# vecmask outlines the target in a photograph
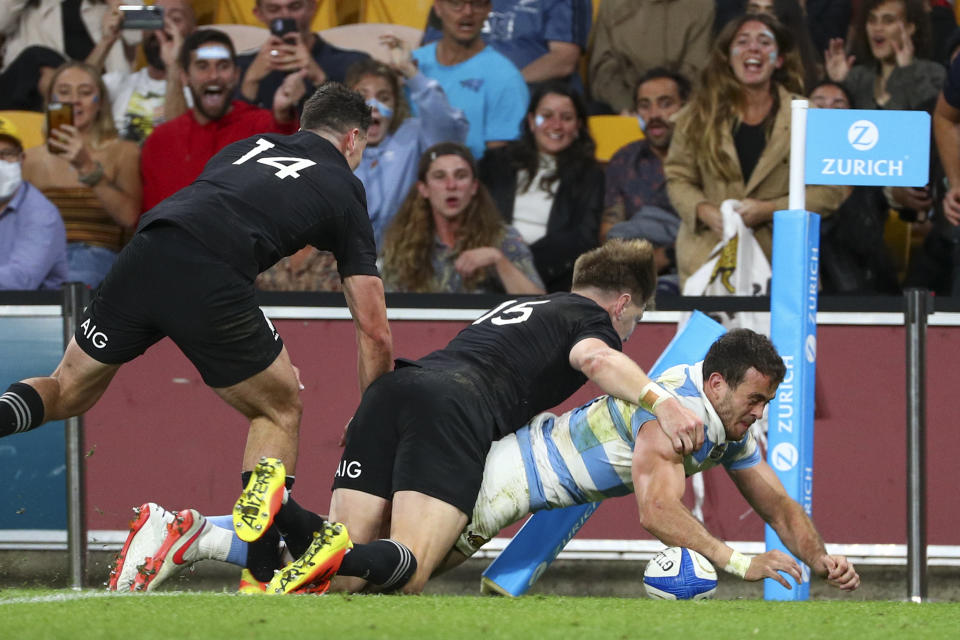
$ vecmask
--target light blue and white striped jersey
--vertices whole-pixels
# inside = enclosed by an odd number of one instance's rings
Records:
[[[540,414],[516,433],[530,492],[530,511],[561,507],[633,493],[631,466],[636,434],[645,422],[656,419],[654,415],[636,405],[608,396],[601,396],[558,417],[548,413]],[[680,365],[667,370],[656,381],[703,420],[705,435],[701,449],[684,457],[685,474],[689,476],[719,464],[729,469],[748,468],[761,460],[756,438],[749,432],[739,441],[727,441],[721,420],[703,392],[702,366],[702,362],[693,365]]]

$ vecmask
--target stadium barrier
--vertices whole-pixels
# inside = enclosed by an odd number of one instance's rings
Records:
[[[196,506],[209,513],[227,510],[235,495],[235,469],[245,429],[242,421],[201,384],[188,362],[171,345],[160,343],[145,356],[124,367],[100,404],[88,413],[88,443],[82,450],[87,475],[91,549],[119,547],[130,507],[150,499],[172,506]],[[894,515],[903,485],[901,418],[906,401],[894,387],[905,360],[898,355],[904,316],[902,299],[828,298],[821,301],[821,371],[827,378],[819,413],[818,479],[831,489],[818,495],[818,525],[837,552],[883,564],[905,564],[904,527]],[[261,301],[304,371],[310,397],[305,397],[304,457],[317,461],[304,471],[298,486],[313,508],[324,510],[328,499],[329,473],[339,455],[334,440],[357,402],[356,382],[341,373],[355,357],[351,323],[341,294],[263,294]],[[460,327],[505,298],[494,296],[390,296],[387,300],[398,354],[418,356],[446,342]],[[30,333],[62,327],[59,293],[14,294],[0,292],[0,363],[19,366],[16,376],[4,370],[3,383],[51,370],[51,348],[37,349]],[[929,564],[960,565],[952,533],[960,524],[953,505],[950,468],[960,451],[949,428],[951,417],[945,402],[933,404],[929,475],[931,491]],[[47,523],[26,525],[29,519],[58,500],[41,500],[10,516],[37,493],[36,475],[10,487],[0,513],[0,548],[63,548],[64,514],[47,513]],[[602,557],[629,559],[659,543],[641,538],[633,506],[602,510],[559,558]],[[659,310],[647,313],[637,337],[626,345],[629,356],[650,363],[668,341],[681,314],[691,308],[749,310],[769,309],[769,299],[683,298],[662,301]],[[956,350],[950,348],[960,334],[960,301],[937,299],[931,320],[930,397],[949,397]],[[48,444],[63,437],[54,427],[47,427],[0,442],[0,456],[20,452],[22,460],[4,458],[4,472],[33,467],[44,452],[29,451],[24,442],[34,436],[48,439],[41,449],[56,450]],[[746,552],[762,538],[739,512],[716,514],[710,528]],[[52,466],[43,477],[63,484],[64,449],[60,447],[60,470]],[[597,393],[588,387],[569,401],[572,407]],[[725,508],[729,491],[718,483],[714,499]],[[222,423],[237,429],[236,443],[224,438],[224,431]],[[25,353],[12,353],[10,343],[26,345]],[[863,485],[884,487],[884,491],[862,492]],[[324,435],[314,425],[319,418],[327,423]],[[62,351],[61,328],[53,336]],[[882,394],[870,386],[882,379]],[[870,465],[849,465],[862,457]],[[137,457],[147,445],[150,458]],[[318,487],[313,496],[305,488]],[[10,320],[15,330],[4,330]]]

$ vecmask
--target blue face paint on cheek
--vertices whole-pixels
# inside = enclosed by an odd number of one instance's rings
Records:
[[[778,57],[778,52],[776,50],[769,52],[769,59],[771,64],[775,65]]]
[[[545,121],[545,119],[541,114],[540,116],[539,114],[535,116],[534,121],[536,127],[538,128],[542,127]]]

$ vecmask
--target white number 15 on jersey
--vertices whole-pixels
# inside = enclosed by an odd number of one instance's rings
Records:
[[[492,324],[499,326],[524,322],[529,319],[533,311],[533,305],[546,304],[550,300],[536,300],[520,302],[519,303],[515,300],[510,300],[505,302],[473,322],[474,326],[483,322],[490,318]]]

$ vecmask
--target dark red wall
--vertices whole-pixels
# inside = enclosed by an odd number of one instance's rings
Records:
[[[123,529],[132,507],[150,499],[170,508],[195,507],[208,514],[228,513],[240,489],[239,468],[248,425],[203,384],[194,368],[166,339],[141,358],[123,367],[101,402],[86,417],[88,524],[89,529]],[[826,541],[841,543],[905,543],[905,330],[901,327],[819,326],[814,503],[814,518]],[[325,514],[329,501],[329,487],[339,456],[337,439],[359,400],[355,371],[355,338],[351,321],[283,320],[275,322],[305,383],[301,451],[295,493],[300,503]],[[960,356],[960,327],[930,327],[928,335],[928,375],[927,431],[928,543],[960,544],[954,465],[960,457],[960,440],[950,399],[960,393],[957,361]],[[762,525],[721,470],[708,471],[707,524],[716,535],[729,540],[762,540]],[[465,324],[458,322],[392,321],[396,354],[416,357],[444,344]],[[580,537],[618,539],[648,537],[639,525],[629,497],[607,502],[585,526]],[[648,367],[674,335],[674,324],[642,324],[625,351]],[[599,394],[599,389],[588,385],[563,407],[569,408]]]

